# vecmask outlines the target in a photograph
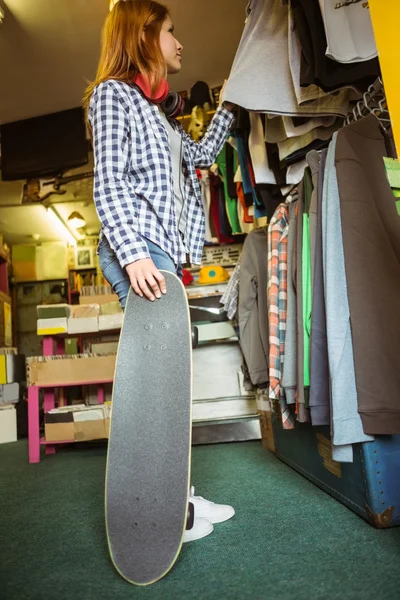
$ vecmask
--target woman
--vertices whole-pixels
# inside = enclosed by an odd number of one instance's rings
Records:
[[[226,140],[228,130],[234,119],[231,105],[219,107],[203,140],[197,144],[184,132],[178,122],[166,118],[159,100],[165,96],[167,75],[179,73],[181,66],[183,46],[174,38],[174,29],[167,7],[150,0],[119,0],[109,14],[103,30],[102,49],[96,80],[88,87],[84,100],[92,133],[95,160],[94,199],[102,228],[98,251],[101,268],[124,308],[130,285],[136,293],[153,301],[168,291],[160,269],[181,274],[187,255],[194,264],[201,263],[205,227],[203,208],[196,168],[211,166]],[[213,524],[231,518],[235,512],[232,507],[214,504],[194,495],[193,487],[190,500],[195,506],[195,523],[193,529],[186,532],[185,541],[204,537],[213,531]]]

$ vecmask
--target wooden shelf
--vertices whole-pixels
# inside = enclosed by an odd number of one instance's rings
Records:
[[[100,378],[93,380],[90,379],[81,381],[61,382],[44,383],[34,384],[28,384],[27,386],[28,388],[51,389],[55,389],[67,387],[74,387],[94,385],[102,385],[110,383],[113,383],[113,379],[107,378],[102,379]]]
[[[76,443],[76,440],[55,441],[46,441],[45,438],[42,437],[40,440],[40,444],[43,445],[56,445],[65,444]]]

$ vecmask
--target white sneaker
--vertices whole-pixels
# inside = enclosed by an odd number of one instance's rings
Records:
[[[190,493],[190,501],[194,506],[195,518],[205,519],[211,523],[214,524],[220,523],[230,519],[236,514],[233,506],[217,504],[207,500],[200,496],[194,496],[195,488],[191,486]]]
[[[209,535],[213,532],[214,528],[212,523],[207,520],[203,518],[197,518],[195,515],[193,527],[189,530],[186,530],[183,539],[183,543],[189,542],[201,539]]]

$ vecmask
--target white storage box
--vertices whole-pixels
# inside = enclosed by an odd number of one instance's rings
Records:
[[[72,318],[72,317],[68,319],[68,334],[75,334],[95,332],[99,330],[98,317],[92,317]]]
[[[11,406],[0,406],[0,444],[13,442],[17,442],[17,424],[16,411],[15,407]]]
[[[241,397],[242,394],[237,374],[241,367],[243,361],[243,357],[238,343],[234,341],[220,342],[212,345],[204,344],[193,350],[193,401],[211,399]]]
[[[99,315],[99,329],[100,331],[121,329],[123,321],[123,312],[115,314],[107,315]]]
[[[19,401],[19,397],[20,391],[18,383],[10,383],[8,384],[0,385],[0,405],[8,405],[17,403]]]
[[[68,329],[67,324],[67,318],[51,318],[47,319],[37,319],[37,335],[54,335],[60,333],[67,333]]]

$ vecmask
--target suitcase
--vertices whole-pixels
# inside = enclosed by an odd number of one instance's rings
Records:
[[[354,445],[354,463],[338,463],[332,459],[332,445],[329,427],[314,427],[309,424],[296,423],[294,430],[284,430],[276,415],[272,411],[272,429],[276,456],[291,467],[377,528],[387,528],[400,525],[400,435],[390,436],[377,436],[374,442],[368,442]]]

